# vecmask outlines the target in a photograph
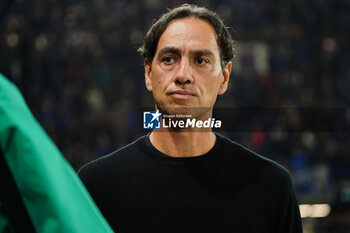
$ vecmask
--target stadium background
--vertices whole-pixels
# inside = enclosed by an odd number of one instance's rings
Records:
[[[101,0],[82,1],[34,0],[1,0],[0,5],[0,71],[18,86],[35,116],[71,164],[77,170],[85,163],[125,145],[143,134],[139,120],[142,107],[152,107],[152,98],[144,86],[143,60],[136,50],[141,44],[143,36],[152,21],[168,8],[172,8],[186,2],[179,0],[146,0],[142,1],[130,0],[105,1]],[[238,43],[228,92],[218,100],[218,106],[308,106],[329,107],[338,106],[348,108],[350,101],[350,53],[349,49],[350,33],[350,2],[346,0],[294,0],[290,1],[264,0],[220,0],[214,1],[187,1],[206,6],[218,12],[228,26],[232,27],[233,35]],[[301,129],[297,132],[264,130],[264,119],[257,119],[245,133],[235,132],[225,132],[227,136],[258,152],[283,164],[292,174],[300,204],[326,203],[331,206],[331,214],[322,218],[303,218],[304,232],[350,232],[350,143],[348,131],[339,132],[332,130],[325,132],[315,132]],[[296,120],[300,113],[294,110],[289,117]]]

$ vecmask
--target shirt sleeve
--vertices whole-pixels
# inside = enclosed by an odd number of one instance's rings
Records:
[[[281,193],[281,202],[279,205],[279,210],[277,214],[278,218],[276,226],[277,226],[276,233],[302,233],[303,231],[302,227],[302,223],[300,215],[299,206],[296,196],[293,183],[289,174],[289,172],[283,189]]]

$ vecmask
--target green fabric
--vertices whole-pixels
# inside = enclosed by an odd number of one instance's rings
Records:
[[[108,224],[101,214],[75,172],[61,154],[57,148],[37,122],[28,108],[22,96],[16,87],[3,76],[0,73],[0,147],[4,155],[32,221],[34,227],[38,233],[83,233],[92,232],[96,233],[113,232]]]

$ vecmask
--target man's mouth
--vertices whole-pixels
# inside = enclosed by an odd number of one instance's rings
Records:
[[[191,96],[195,95],[191,92],[186,90],[177,90],[169,93],[171,94],[169,95],[176,97],[185,97]]]

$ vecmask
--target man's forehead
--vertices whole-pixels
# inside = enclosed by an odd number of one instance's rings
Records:
[[[176,19],[169,23],[169,24],[162,34],[158,42],[157,53],[167,48],[171,48],[176,49],[180,51],[187,50],[191,50],[192,52],[201,51],[211,51],[212,53],[219,52],[219,47],[217,41],[217,36],[215,30],[212,25],[208,22],[204,20],[193,17],[188,17],[186,18]]]

